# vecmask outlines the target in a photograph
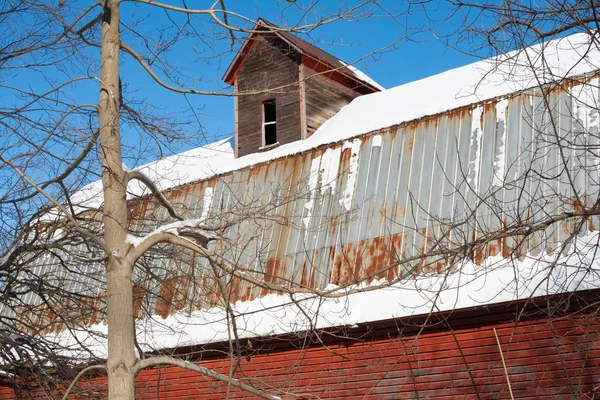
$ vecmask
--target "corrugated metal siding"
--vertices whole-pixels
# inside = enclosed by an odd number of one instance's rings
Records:
[[[585,141],[587,136],[573,129],[585,122],[574,115],[573,87],[550,91],[548,108],[540,92],[529,92],[446,113],[247,169],[191,186],[197,195],[183,201],[192,216],[199,217],[210,207],[209,217],[217,219],[240,220],[224,233],[223,256],[238,268],[249,271],[259,278],[283,284],[323,288],[329,284],[343,285],[359,281],[365,277],[394,279],[407,271],[415,272],[423,268],[440,268],[446,261],[439,256],[405,262],[442,246],[458,246],[487,232],[511,225],[518,219],[533,221],[552,213],[575,207],[578,200],[591,205],[597,196],[598,172],[589,166],[591,156],[573,141]],[[477,263],[491,255],[530,252],[537,255],[544,248],[549,251],[569,236],[572,227],[565,223],[558,229],[553,226],[524,240],[510,238],[495,242],[471,255]],[[232,300],[251,299],[266,293],[264,289],[253,287],[246,282],[235,282]],[[465,220],[473,213],[477,216],[463,230],[452,226]],[[207,190],[212,190],[211,205],[201,202]],[[575,180],[577,193],[573,192],[569,179]],[[586,113],[594,109],[579,106]]]
[[[394,279],[406,273],[416,273],[425,268],[441,268],[449,262],[444,256],[420,257],[428,251],[462,245],[486,232],[508,226],[518,220],[533,221],[551,213],[593,204],[598,197],[598,138],[597,109],[592,105],[573,101],[572,92],[580,98],[599,98],[596,78],[595,84],[580,86],[570,84],[551,90],[546,98],[538,91],[531,91],[448,112],[245,169],[169,191],[167,195],[190,218],[206,218],[210,226],[228,226],[211,245],[234,268],[266,281],[285,285],[323,288],[330,284],[343,285],[378,278]],[[154,254],[145,261],[156,275],[138,274],[137,282],[148,294],[142,309],[165,317],[180,308],[210,307],[218,302],[220,294],[207,261],[180,251]],[[531,235],[525,240],[510,238],[497,241],[468,255],[478,262],[491,255],[519,255],[553,249],[571,234],[572,226],[566,223]],[[131,204],[132,232],[143,235],[169,219],[164,209],[151,200],[141,200]],[[268,291],[233,277],[228,283],[230,301],[254,299]],[[102,292],[101,265],[78,265],[87,281],[79,283],[85,288],[91,276],[97,278],[89,292]],[[590,220],[582,231],[598,227],[598,220]],[[46,268],[44,258],[36,268]],[[592,144],[592,149],[581,148],[581,144]],[[47,268],[57,267],[54,259]]]

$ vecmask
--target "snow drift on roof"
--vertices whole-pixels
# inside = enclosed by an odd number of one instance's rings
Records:
[[[342,141],[363,134],[494,98],[504,96],[551,82],[596,71],[600,65],[600,51],[587,33],[581,33],[531,47],[526,50],[510,53],[499,57],[478,62],[380,92],[358,97],[319,128],[310,138],[280,146],[267,152],[257,153],[235,159],[232,139],[226,139],[139,167],[140,170],[156,181],[161,189],[165,189],[204,179],[275,159],[303,152],[323,145]],[[78,200],[87,199],[87,206],[97,206],[101,200],[101,181],[89,185],[76,195]],[[136,187],[129,187],[131,192],[138,195],[144,192],[136,183]]]
[[[338,60],[341,64],[349,69],[356,78],[361,80],[375,87],[380,90],[385,90],[385,88],[375,81],[370,77],[360,70],[354,66],[350,64],[347,64],[341,60]]]

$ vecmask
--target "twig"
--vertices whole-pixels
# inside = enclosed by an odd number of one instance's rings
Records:
[[[184,360],[166,356],[158,356],[137,361],[135,368],[135,373],[137,374],[142,370],[151,367],[162,365],[172,365],[200,373],[202,375],[221,381],[244,391],[267,400],[276,400],[281,399],[277,396],[269,394],[260,389],[243,383],[239,380]]]
[[[502,362],[505,375],[506,378],[509,391],[511,400],[515,400],[513,395],[511,386],[508,373],[503,355],[502,348],[495,328],[493,328],[494,333],[498,347]]]
[[[79,379],[87,372],[94,369],[102,369],[106,371],[107,370],[106,365],[102,364],[100,365],[93,365],[85,368],[81,371],[78,374],[73,380],[67,389],[63,397],[62,396],[62,400],[66,400],[71,391]]]

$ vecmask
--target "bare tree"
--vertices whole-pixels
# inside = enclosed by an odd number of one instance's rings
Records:
[[[4,338],[4,358],[24,367],[29,377],[13,368],[9,374],[25,383],[46,364],[61,365],[71,359],[94,361],[93,352],[82,343],[80,350],[68,345],[32,342],[63,329],[77,331],[81,325],[100,318],[107,321],[108,355],[106,365],[109,399],[133,399],[135,395],[134,379],[137,373],[147,367],[170,363],[194,370],[265,398],[276,398],[267,392],[225,376],[173,358],[158,357],[138,359],[135,354],[134,309],[135,290],[144,286],[133,281],[134,265],[142,266],[153,257],[145,275],[152,276],[158,259],[172,260],[174,250],[164,244],[187,249],[186,258],[194,254],[208,259],[217,277],[240,275],[235,268],[223,262],[217,252],[208,250],[207,243],[235,221],[225,219],[205,228],[205,221],[191,220],[160,192],[159,187],[142,173],[124,168],[122,152],[125,146],[130,154],[141,154],[152,142],[160,149],[186,137],[184,127],[198,116],[191,107],[184,119],[167,118],[152,112],[151,104],[128,97],[127,84],[121,78],[122,55],[137,63],[158,86],[182,95],[232,95],[220,88],[198,89],[192,85],[201,81],[201,77],[186,77],[169,56],[169,50],[189,40],[198,41],[210,49],[218,39],[230,42],[206,56],[199,53],[198,59],[209,60],[235,48],[241,36],[252,32],[255,21],[226,8],[222,0],[204,10],[149,1],[131,2],[124,18],[120,0],[108,0],[85,4],[51,3],[16,0],[3,3],[2,73],[7,77],[2,89],[16,100],[2,109],[3,149],[0,157],[3,176],[7,183],[2,195],[3,231],[2,262],[5,326],[10,327]],[[127,197],[127,186],[136,181],[148,190],[172,220],[163,227],[156,225],[149,231],[147,222],[131,219]],[[372,6],[367,2],[318,16],[309,24],[290,24],[289,31],[309,31],[335,20],[368,17]],[[98,203],[71,194],[99,176],[102,181],[102,202]],[[164,13],[171,26],[161,29],[151,28],[148,36],[143,18],[137,19],[137,12]],[[120,131],[123,123],[140,134],[142,145],[134,151],[123,142]],[[237,219],[254,218],[282,205],[275,203],[242,213]],[[134,244],[129,234],[132,224],[139,224],[139,232],[151,232]],[[284,286],[251,278],[252,282],[265,289],[281,290]],[[99,84],[99,101],[89,101],[84,93]],[[20,84],[31,76],[38,80],[28,87]],[[92,294],[81,294],[84,285],[94,289]],[[217,290],[223,297],[228,289],[223,287]],[[22,31],[15,27],[23,25],[31,27]]]

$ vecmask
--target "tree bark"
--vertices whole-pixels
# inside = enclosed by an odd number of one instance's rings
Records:
[[[131,278],[132,274],[131,263],[124,260],[128,246],[126,242],[127,228],[126,183],[126,174],[122,166],[120,129],[119,128],[119,53],[120,49],[119,16],[119,0],[105,0],[103,5],[102,26],[101,75],[99,119],[104,207],[103,223],[105,235],[104,240],[108,252],[106,265],[107,281],[108,356],[107,364],[108,382],[108,399],[113,400],[133,400],[135,396],[135,368],[136,358],[134,352],[133,301]]]

